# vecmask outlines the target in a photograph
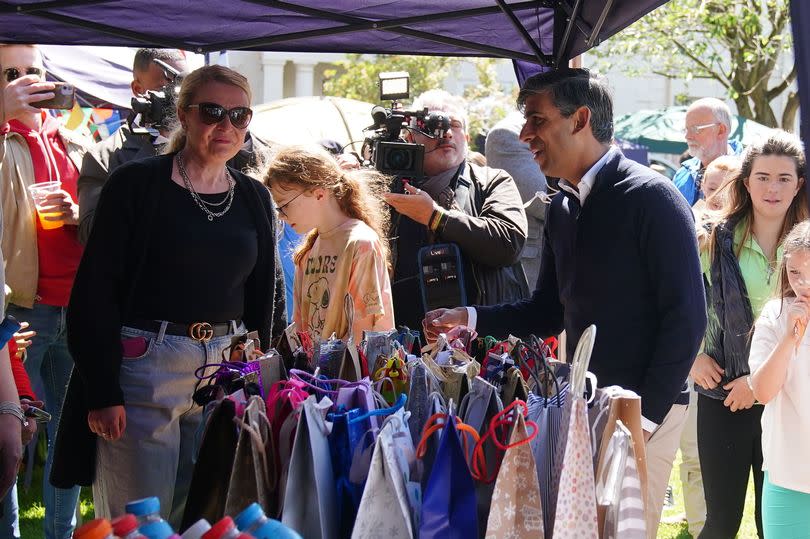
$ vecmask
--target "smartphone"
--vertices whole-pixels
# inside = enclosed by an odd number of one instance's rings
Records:
[[[51,414],[39,408],[32,406],[28,406],[24,413],[26,417],[30,417],[34,419],[37,423],[48,423],[51,419]]]
[[[75,87],[70,84],[62,82],[54,82],[55,87],[53,91],[54,97],[50,99],[30,103],[32,107],[44,109],[72,109],[75,103]]]

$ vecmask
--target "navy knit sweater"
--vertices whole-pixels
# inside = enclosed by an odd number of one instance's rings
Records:
[[[563,191],[553,198],[547,215],[541,267],[536,289],[531,298],[514,304],[476,308],[478,313],[477,331],[481,334],[502,337],[508,334],[548,336],[567,330],[569,359],[583,330],[591,324],[597,325],[597,337],[589,369],[597,376],[600,387],[616,384],[637,392],[642,398],[642,415],[660,424],[674,403],[687,403],[682,390],[706,328],[705,299],[692,212],[677,189],[665,178],[614,151],[595,179],[594,186],[581,209],[576,196]]]

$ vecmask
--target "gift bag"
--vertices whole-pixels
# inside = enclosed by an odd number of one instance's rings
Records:
[[[473,428],[481,435],[486,432],[491,422],[503,409],[501,401],[497,394],[496,388],[480,377],[476,376],[472,380],[469,393],[465,395],[459,408],[459,416],[462,421]],[[486,531],[490,502],[494,487],[494,481],[477,481],[476,486],[476,493],[478,504],[479,529],[482,535]],[[501,457],[494,443],[487,443],[482,446],[484,465],[487,470],[486,475],[494,478]],[[471,461],[473,448],[469,448],[467,459]]]
[[[446,419],[433,466],[423,496],[419,538],[424,539],[470,539],[478,536],[478,519],[477,515],[475,487],[456,426],[456,417],[450,414]]]
[[[646,539],[645,503],[637,468],[632,436],[630,432],[618,419],[615,423],[615,429],[605,448],[603,465],[596,485],[598,507],[600,539]]]
[[[251,503],[258,502],[268,513],[275,514],[278,507],[277,472],[273,455],[273,443],[270,424],[265,412],[265,403],[260,397],[254,396],[249,399],[243,418],[237,422],[241,428],[232,469],[225,508],[225,514],[236,515]]]
[[[522,412],[515,408],[516,418],[509,444],[499,470],[492,498],[486,530],[486,539],[501,539],[507,537],[514,539],[535,539],[544,536],[543,517],[539,486],[533,454],[529,443],[537,434],[537,425],[534,425],[534,431],[530,438]]]
[[[325,397],[318,403],[315,396],[309,396],[302,405],[289,467],[283,505],[282,522],[295,530],[308,539],[333,539],[338,537],[338,524],[335,487],[329,446],[328,442],[329,428],[325,420],[325,416],[333,402]]]
[[[237,445],[237,430],[233,420],[235,416],[235,403],[229,399],[225,399],[211,404],[214,408],[208,420],[193,472],[187,500],[180,530],[184,530],[202,518],[212,522],[220,520],[224,516],[228,491]]]
[[[355,520],[363,491],[363,483],[357,484],[350,481],[350,474],[355,447],[361,443],[363,436],[363,422],[351,423],[351,419],[360,416],[361,410],[357,408],[346,410],[344,406],[338,405],[339,412],[328,413],[327,420],[332,423],[332,430],[328,437],[336,490],[336,502],[338,517],[339,537],[344,538],[351,537],[353,524]]]
[[[562,444],[560,448],[562,452],[557,493],[556,512],[554,518],[553,536],[557,538],[568,537],[598,537],[594,470],[586,401],[583,395],[586,388],[587,370],[596,334],[595,326],[590,326],[583,333],[578,344],[572,364],[568,400],[566,404],[568,415],[560,440]]]
[[[549,399],[539,396],[533,392],[529,393],[528,400],[529,411],[528,418],[537,423],[542,434],[532,440],[531,447],[535,460],[542,501],[546,537],[550,539],[553,528],[554,516],[556,509],[557,489],[554,480],[555,470],[559,468],[555,459],[561,459],[562,455],[558,455],[556,451],[564,424],[563,421],[565,397],[569,385],[565,384],[561,392]]]
[[[418,510],[420,501],[419,486],[410,479],[410,465],[414,458],[414,449],[404,414],[401,410],[388,419],[379,434],[373,454],[369,473],[352,534],[352,539],[369,539],[381,537],[383,534],[391,539],[400,538],[404,539],[414,537],[414,530],[418,529],[414,522],[414,509]]]
[[[431,418],[437,415],[446,414],[447,410],[447,406],[442,394],[437,391],[431,393],[428,397],[428,417],[421,424],[419,428],[418,435],[412,439],[415,441],[419,440],[424,446],[423,454],[420,457],[418,479],[421,483],[423,492],[426,489],[428,480],[433,466],[441,438],[441,432],[437,431],[426,438],[423,435],[424,429],[428,425]]]

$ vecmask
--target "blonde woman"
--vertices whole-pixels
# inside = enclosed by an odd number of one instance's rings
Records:
[[[286,326],[283,282],[276,245],[276,222],[269,193],[262,184],[225,165],[241,149],[252,114],[250,88],[245,77],[223,66],[206,66],[185,76],[177,99],[178,126],[164,155],[128,163],[115,170],[104,189],[73,290],[68,317],[68,340],[76,365],[68,396],[72,410],[83,410],[72,414],[72,423],[62,424],[57,442],[63,459],[52,480],[86,484],[94,471],[93,491],[97,517],[116,517],[123,513],[125,502],[148,496],[159,496],[162,512],[176,528],[180,523],[192,474],[192,441],[201,419],[201,409],[192,403],[196,368],[219,361],[234,333],[245,329],[258,331],[264,347]]]

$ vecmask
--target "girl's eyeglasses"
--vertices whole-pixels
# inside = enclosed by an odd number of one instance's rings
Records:
[[[3,70],[3,74],[7,82],[12,82],[22,76],[21,70],[15,67],[10,67]],[[44,73],[44,70],[37,67],[30,66],[24,69],[25,75],[35,75],[41,78]]]
[[[304,191],[301,191],[294,197],[282,205],[281,206],[277,206],[276,208],[279,214],[285,218],[289,218],[285,211],[286,210],[283,210],[304,193]]]
[[[248,107],[236,107],[229,109],[215,103],[206,102],[187,106],[187,108],[198,108],[200,117],[204,124],[211,125],[218,124],[227,116],[233,126],[239,129],[246,129],[252,119],[253,111]]]

